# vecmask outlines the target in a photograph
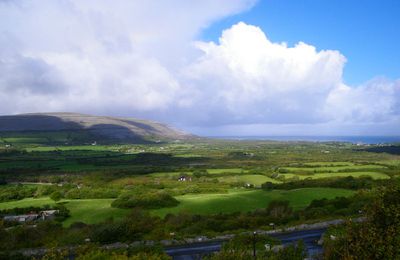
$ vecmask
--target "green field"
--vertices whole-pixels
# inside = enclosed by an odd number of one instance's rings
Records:
[[[353,166],[354,164],[355,163],[347,162],[311,162],[307,163],[304,163],[304,165],[309,166],[315,167],[322,166]]]
[[[375,163],[377,163],[390,166],[400,166],[400,160],[386,160],[384,161],[379,161]]]
[[[25,149],[29,152],[35,151],[38,152],[61,151],[109,151],[113,151],[118,149],[118,146],[104,145],[76,145],[72,146],[46,146],[30,147]]]
[[[182,175],[188,175],[188,172],[155,172],[157,173],[152,173],[147,176],[149,176],[159,178],[177,178]],[[190,172],[189,174],[191,175],[192,173]]]
[[[332,166],[312,167],[284,167],[283,169],[288,171],[291,172],[330,172],[349,171],[353,171],[351,170],[358,171],[367,169],[370,170],[375,170],[384,169],[387,167],[380,165],[375,165],[369,164],[371,165],[358,165],[338,166]]]
[[[219,169],[207,169],[207,172],[210,174],[218,174],[231,173],[236,174],[243,173],[247,172],[247,171],[240,168],[221,168]]]
[[[152,213],[156,215],[163,216],[169,213],[175,214],[181,212],[187,212],[199,214],[209,214],[233,212],[240,211],[244,212],[267,207],[272,200],[288,200],[294,209],[300,209],[306,207],[313,199],[334,198],[338,196],[349,196],[353,194],[353,191],[343,189],[323,188],[305,188],[303,189],[299,189],[286,191],[280,190],[267,191],[259,190],[230,190],[229,193],[223,194],[207,194],[185,195],[176,197],[181,203],[176,207],[153,210]]]
[[[112,217],[115,219],[118,219],[123,217],[130,212],[130,210],[124,209],[112,208],[111,203],[114,199],[83,199],[79,200],[63,200],[59,202],[65,203],[65,205],[70,211],[70,217],[66,219],[63,223],[64,226],[68,226],[75,222],[83,222],[89,224],[98,223]],[[29,198],[17,201],[6,202],[0,203],[0,210],[5,209],[9,209],[18,207],[22,208],[27,207],[40,207],[46,205],[55,205],[54,201],[49,198],[45,197],[46,198]]]
[[[101,222],[109,218],[120,219],[127,215],[131,211],[128,209],[123,209],[115,208],[111,207],[111,203],[114,199],[84,199],[80,200],[72,200],[67,202],[66,206],[70,211],[71,216],[62,223],[66,226],[78,221],[90,224],[97,223]]]
[[[0,210],[7,209],[15,208],[36,207],[40,207],[46,205],[53,205],[55,204],[54,201],[47,197],[43,197],[45,198],[28,198],[16,201],[14,201],[4,202],[0,203]]]
[[[267,182],[278,183],[280,182],[276,180],[263,175],[237,175],[233,176],[228,176],[220,177],[217,179],[221,182],[232,183],[247,183],[252,184],[256,186],[260,186],[264,183]]]
[[[391,178],[387,175],[383,173],[375,172],[334,172],[330,173],[318,173],[306,175],[294,174],[295,173],[281,174],[278,176],[284,176],[286,180],[287,179],[293,178],[297,178],[301,180],[309,178],[314,179],[327,178],[346,177],[351,176],[355,178],[364,177],[364,176],[368,176],[374,179],[389,179]]]

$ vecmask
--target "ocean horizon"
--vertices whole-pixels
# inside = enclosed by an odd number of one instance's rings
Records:
[[[235,140],[259,140],[268,141],[266,140],[275,141],[297,141],[320,142],[345,142],[357,144],[357,143],[368,144],[391,144],[400,143],[400,136],[207,136],[210,138],[220,139]]]

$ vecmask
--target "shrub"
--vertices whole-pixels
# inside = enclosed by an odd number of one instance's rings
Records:
[[[150,193],[143,193],[141,194],[137,193],[133,193],[123,194],[112,203],[112,207],[123,208],[132,208],[139,207],[149,209],[154,209],[166,207],[173,207],[178,205],[180,203],[173,197],[165,192],[152,192]]]

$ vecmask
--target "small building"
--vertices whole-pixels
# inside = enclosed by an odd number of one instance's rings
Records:
[[[183,175],[179,177],[178,180],[179,181],[184,181],[182,182],[188,181],[192,181],[192,179],[189,175],[189,177]]]
[[[59,212],[59,210],[43,210],[45,211],[41,211],[38,213],[32,213],[20,215],[14,215],[4,216],[3,220],[7,222],[13,222],[26,223],[38,221],[43,220],[51,220],[55,218],[55,217]]]
[[[16,222],[23,223],[36,221],[39,217],[39,214],[27,214],[23,215],[13,215],[3,217],[4,221],[12,222]]]
[[[40,211],[39,214],[41,220],[51,220],[55,218],[55,217],[59,212],[59,210],[46,210],[44,211]]]

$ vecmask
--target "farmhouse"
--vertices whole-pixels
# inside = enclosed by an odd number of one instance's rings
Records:
[[[55,217],[59,212],[59,210],[44,210],[46,211],[41,211],[40,210],[39,215],[41,219],[42,220],[51,220],[55,218]]]
[[[183,175],[179,177],[178,180],[179,181],[185,182],[186,181],[192,181],[192,178],[191,177],[187,177]]]
[[[59,210],[43,210],[45,211],[41,211],[38,213],[34,213],[19,215],[14,215],[4,216],[4,221],[13,222],[25,223],[30,222],[42,220],[50,220],[54,219]]]
[[[22,223],[31,222],[37,220],[39,218],[39,214],[27,214],[23,215],[16,215],[6,216],[4,217],[4,221],[13,222],[18,222]]]

